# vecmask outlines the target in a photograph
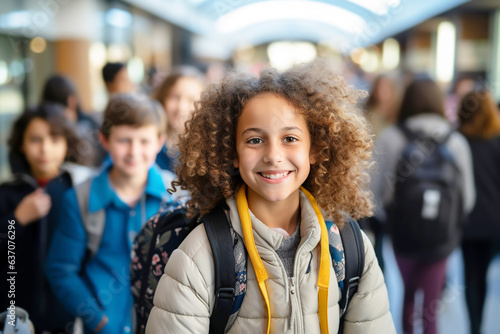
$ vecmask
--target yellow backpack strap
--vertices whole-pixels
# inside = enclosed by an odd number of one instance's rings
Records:
[[[329,334],[328,325],[328,292],[330,276],[330,258],[328,236],[325,222],[320,210],[315,199],[305,188],[301,187],[301,189],[309,200],[315,211],[321,228],[321,235],[320,244],[321,248],[318,284],[319,290],[318,294],[320,327],[322,334]],[[246,194],[246,185],[242,185],[236,196],[236,200],[241,223],[246,246],[248,253],[255,271],[259,286],[266,303],[268,314],[268,323],[267,334],[269,334],[271,317],[269,298],[265,283],[268,278],[267,273],[256,248],[251,222]]]
[[[319,291],[318,294],[318,312],[320,320],[320,325],[321,333],[325,334],[329,333],[328,324],[328,294],[330,275],[330,259],[328,235],[325,222],[322,214],[315,199],[305,188],[301,187],[302,192],[304,193],[312,205],[317,216],[321,230],[321,235],[320,244],[321,248],[320,259],[320,264],[318,282]]]
[[[246,185],[242,185],[236,196],[236,200],[240,219],[245,242],[248,254],[251,260],[261,292],[265,300],[267,308],[268,318],[267,334],[269,334],[271,317],[269,298],[265,282],[268,278],[268,276],[264,266],[256,248],[255,241],[254,242],[253,232],[246,195]]]

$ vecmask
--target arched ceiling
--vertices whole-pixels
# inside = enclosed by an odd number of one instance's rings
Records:
[[[276,40],[307,40],[315,42],[324,42],[335,46],[342,52],[376,43],[407,29],[423,21],[469,1],[470,0],[314,0],[163,0],[127,0],[127,2],[159,16],[196,34],[213,41],[230,52],[240,45],[259,44]]]

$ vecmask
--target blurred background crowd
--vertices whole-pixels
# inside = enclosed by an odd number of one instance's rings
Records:
[[[497,209],[500,198],[500,13],[500,0],[333,0],[329,1],[137,0],[3,0],[0,4],[0,181],[5,183],[0,192],[1,218],[14,217],[28,226],[46,217],[57,221],[58,202],[50,201],[44,192],[51,179],[60,175],[62,165],[71,162],[73,176],[81,165],[98,168],[109,163],[110,158],[100,143],[99,134],[108,101],[118,94],[131,93],[146,95],[157,101],[166,115],[166,141],[156,159],[159,168],[174,172],[178,136],[201,94],[212,83],[217,82],[229,71],[235,70],[257,75],[262,68],[273,66],[280,70],[319,58],[327,58],[349,84],[369,92],[360,105],[372,127],[375,143],[374,158],[378,166],[372,174],[372,188],[377,209],[375,216],[363,222],[363,227],[372,239],[387,283],[393,316],[399,332],[407,331],[408,326],[416,326],[416,332],[429,333],[424,313],[421,322],[406,323],[414,303],[427,305],[427,300],[417,291],[438,284],[432,307],[438,333],[498,333],[500,321],[495,311],[500,307],[500,221]],[[436,262],[427,279],[433,283],[411,282],[410,276],[422,269],[414,268],[394,252],[382,209],[391,199],[383,172],[387,162],[388,144],[404,140],[390,132],[409,119],[410,128],[455,130],[456,138],[450,138],[450,151],[456,152],[465,185],[464,204],[467,220],[450,252]],[[44,131],[66,143],[61,146],[55,140],[44,149],[51,151],[48,158],[30,150],[29,137],[42,137]],[[22,173],[34,177],[35,184],[21,189],[9,180]],[[45,255],[26,253],[34,268],[42,269]],[[53,225],[41,235],[30,236],[37,242],[49,243]],[[2,253],[6,242],[7,221],[1,221]],[[37,269],[32,268],[19,283],[29,285]],[[57,161],[56,170],[47,172],[46,159]],[[75,180],[68,180],[57,193],[62,194]],[[38,114],[34,120],[28,116],[30,112]],[[408,298],[410,285],[414,293]],[[7,272],[2,263],[2,276]]]

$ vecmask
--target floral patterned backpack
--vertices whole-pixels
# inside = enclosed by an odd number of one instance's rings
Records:
[[[186,218],[187,208],[186,204],[189,198],[184,197],[178,199],[174,202],[163,207],[144,225],[134,242],[132,248],[131,277],[131,286],[136,314],[136,333],[144,333],[150,311],[153,307],[153,299],[156,288],[170,255],[193,229],[200,224],[204,224],[214,257],[216,276],[216,302],[211,318],[210,333],[218,333],[223,332],[230,316],[238,311],[246,291],[246,256],[236,256],[241,260],[237,262],[231,254],[245,252],[242,239],[231,229],[226,214],[228,208],[221,204],[204,217]],[[229,271],[225,268],[236,268]]]

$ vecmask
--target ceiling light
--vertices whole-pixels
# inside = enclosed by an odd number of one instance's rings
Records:
[[[237,8],[222,16],[217,20],[216,25],[217,30],[223,33],[233,33],[247,27],[263,23],[282,20],[304,20],[318,22],[330,25],[346,32],[354,33],[362,31],[365,27],[365,22],[363,18],[356,14],[345,9],[332,5],[324,3],[312,1],[292,1],[276,0],[278,1],[259,2]]]
[[[438,26],[437,34],[436,55],[436,76],[438,81],[447,83],[452,81],[454,73],[455,63],[456,32],[454,25],[450,22],[445,21],[440,23]]]

